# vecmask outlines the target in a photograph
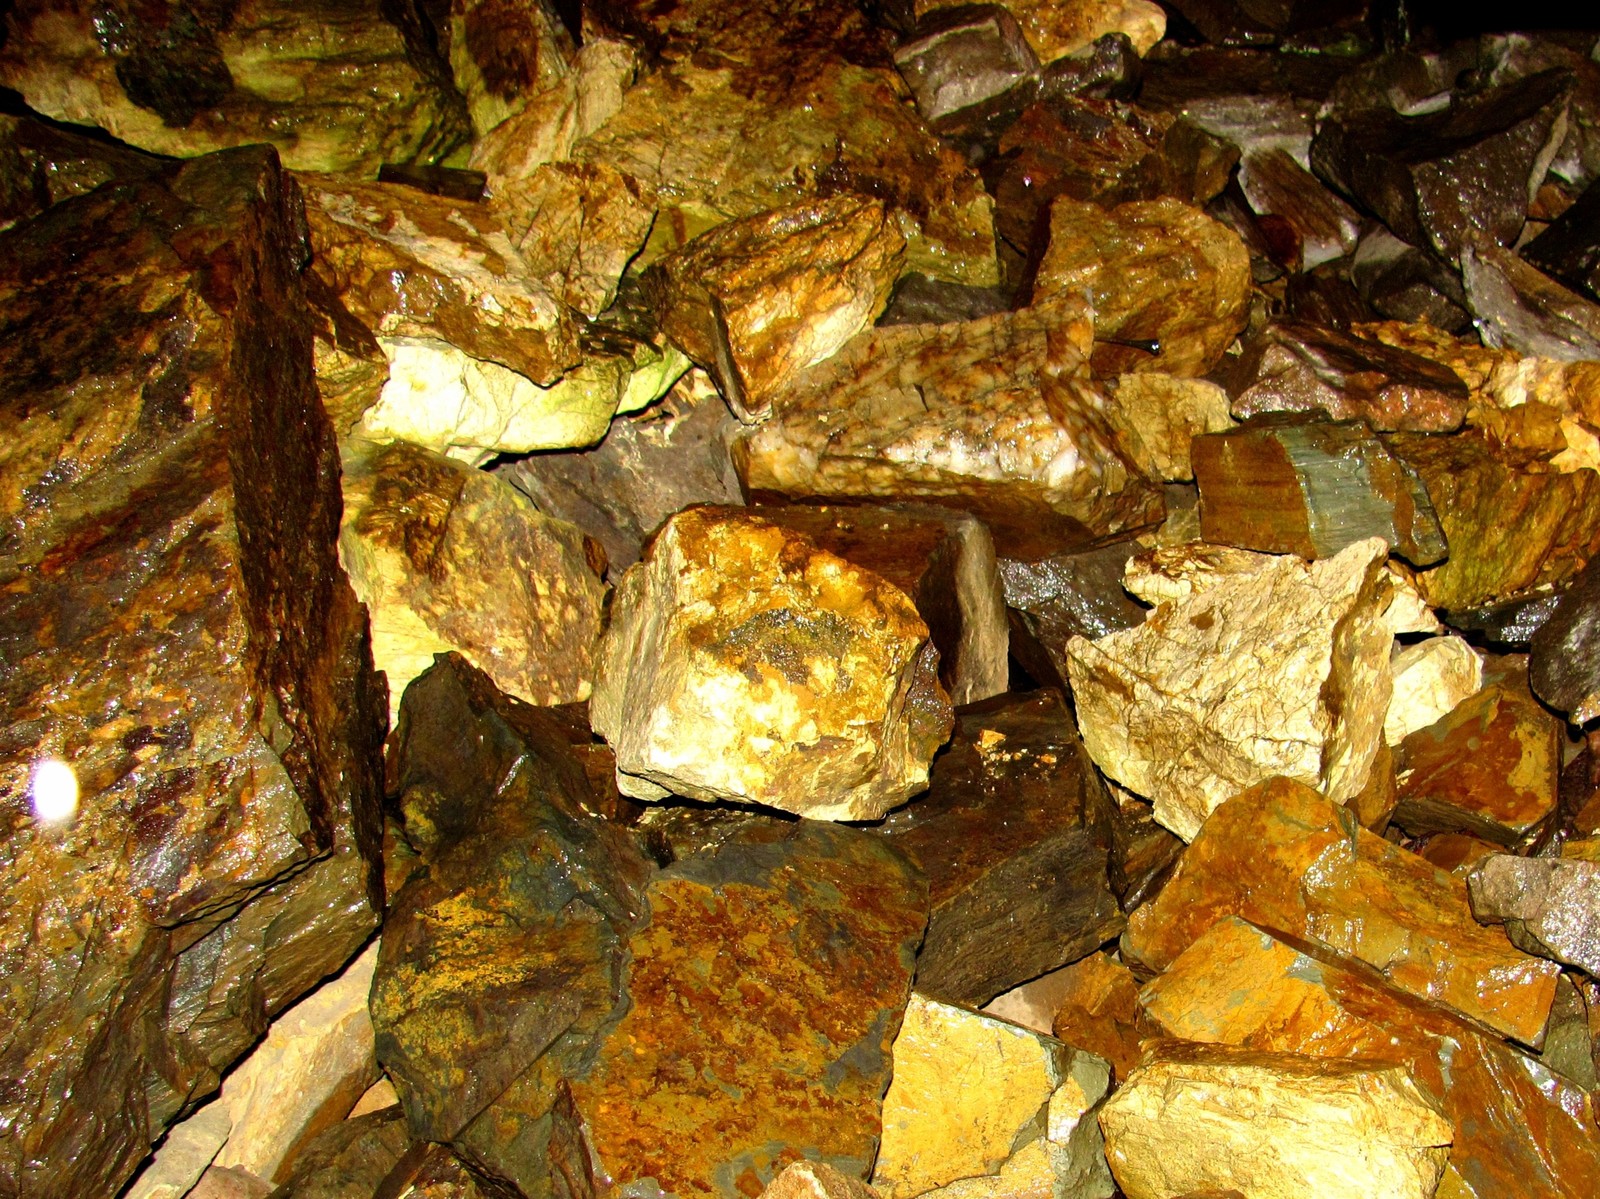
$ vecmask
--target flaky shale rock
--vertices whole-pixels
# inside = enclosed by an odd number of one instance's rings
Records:
[[[0,407],[8,433],[0,454],[0,956],[8,982],[0,999],[0,1194],[48,1197],[115,1194],[164,1128],[199,1103],[278,1012],[353,956],[377,922],[382,896],[376,880],[383,690],[371,671],[362,611],[337,563],[338,458],[312,379],[310,318],[299,272],[305,254],[298,191],[267,149],[222,152],[63,201],[0,236]],[[70,769],[77,809],[51,809],[43,782]]]
[[[910,598],[880,577],[819,549],[807,538],[740,509],[691,509],[672,518],[617,587],[610,625],[602,641],[591,710],[594,727],[616,750],[618,784],[625,794],[648,801],[676,793],[697,799],[757,803],[821,819],[873,820],[926,786],[929,760],[951,731],[951,708],[936,676],[936,652]]]
[[[1474,913],[1481,922],[1503,923],[1510,941],[1527,951],[1579,968],[1600,978],[1600,862],[1568,858],[1534,859],[1498,853],[1482,860],[1466,879]]]
[[[1093,640],[1075,636],[1066,646],[1067,667],[1085,743],[1098,766],[1125,787],[1154,801],[1156,819],[1184,839],[1192,839],[1208,813],[1229,796],[1276,774],[1296,778],[1340,803],[1363,790],[1379,745],[1390,694],[1390,578],[1383,569],[1385,542],[1371,537],[1319,563],[1190,544],[1131,561],[1126,585],[1155,606],[1142,625]]]
[[[435,654],[456,650],[487,673],[500,689],[531,704],[563,704],[589,697],[605,592],[594,547],[578,529],[540,514],[528,498],[500,478],[402,441],[383,446],[351,440],[342,446],[344,515],[339,549],[358,596],[369,606],[375,666],[387,675],[392,717],[397,718],[404,686],[432,665]]]
[[[1100,1112],[1109,1161],[1116,1180],[1129,1199],[1178,1199],[1198,1192],[1242,1194],[1250,1199],[1353,1199],[1381,1195],[1394,1199],[1432,1199],[1448,1156],[1451,1126],[1402,1066],[1379,1062],[1337,1060],[1162,1040]]]

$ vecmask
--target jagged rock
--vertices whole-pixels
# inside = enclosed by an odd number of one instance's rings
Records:
[[[1433,724],[1477,692],[1483,683],[1483,660],[1464,640],[1452,637],[1434,637],[1396,649],[1391,661],[1393,692],[1384,725],[1384,740],[1390,746],[1398,745],[1413,732]]]
[[[183,1199],[269,1199],[275,1188],[269,1183],[242,1169],[209,1167]]]
[[[1410,733],[1399,745],[1399,802],[1394,819],[1412,833],[1461,832],[1511,846],[1544,824],[1556,809],[1558,776],[1561,762],[1561,725],[1534,700],[1514,658],[1508,670],[1495,670],[1484,687],[1430,725]]]
[[[1066,644],[1076,635],[1093,639],[1141,624],[1148,609],[1133,600],[1121,585],[1127,561],[1144,548],[1135,540],[1118,540],[1085,549],[1053,554],[1049,545],[1012,548],[1013,556],[1001,557],[999,565],[1006,603],[1013,613],[1012,652],[1039,681],[1065,688],[1067,676]]]
[[[1057,302],[973,321],[934,326],[896,326],[865,331],[830,358],[804,371],[774,404],[774,417],[735,446],[735,464],[748,491],[756,496],[927,500],[966,509],[987,522],[1003,555],[1015,539],[1055,538],[1059,549],[1158,519],[1161,495],[1126,464],[1103,417],[1104,399],[1093,390],[1085,370],[1090,331],[1080,302]]]
[[[1469,874],[1472,867],[1484,856],[1502,851],[1503,846],[1470,835],[1447,832],[1424,837],[1420,844],[1415,845],[1414,852],[1434,866],[1463,879]]]
[[[1363,421],[1259,424],[1195,437],[1190,454],[1200,494],[1201,533],[1206,541],[1314,559],[1330,558],[1366,538],[1380,537],[1395,554],[1420,567],[1439,562],[1448,554],[1444,536],[1428,495],[1416,473],[1394,456]]]
[[[1131,352],[1143,359],[1130,369],[1151,369],[1181,376],[1198,376],[1210,369],[1244,326],[1250,285],[1249,256],[1236,234],[1189,205],[1170,197],[1122,204],[1108,212],[1092,204],[1061,198],[1050,206],[1049,242],[1035,280],[1034,298],[1087,295],[1093,308],[1095,339],[1152,339],[1160,344],[1155,353]]]
[[[1474,915],[1483,922],[1504,925],[1507,937],[1523,950],[1581,969],[1600,978],[1600,862],[1571,858],[1530,858],[1498,853],[1481,860],[1466,879]]]
[[[674,793],[698,799],[758,803],[820,819],[873,820],[926,786],[928,763],[951,729],[949,702],[936,680],[936,654],[910,598],[878,576],[820,549],[809,539],[740,509],[692,509],[672,518],[618,585],[591,705],[593,728],[614,747],[622,793],[650,802]]]
[[[905,236],[882,203],[852,194],[803,201],[722,225],[698,237],[662,262],[666,280],[662,317],[662,330],[718,382],[720,391],[739,412],[763,413],[799,372],[828,357],[877,320],[903,264]]]
[[[1564,973],[1558,985],[1557,994],[1546,1029],[1540,1061],[1591,1094],[1600,1089],[1600,1073],[1597,1069],[1595,1046],[1589,1026],[1588,1010],[1590,998],[1596,994],[1592,980],[1581,990],[1572,973]]]
[[[1565,592],[1553,591],[1542,594],[1471,608],[1446,610],[1443,615],[1450,627],[1470,636],[1474,641],[1504,652],[1527,652],[1533,634],[1545,623]]]
[[[1164,883],[1172,867],[1184,851],[1186,843],[1155,821],[1152,804],[1113,783],[1108,783],[1117,807],[1112,821],[1113,849],[1109,873],[1112,887],[1125,911],[1130,911],[1154,895]]]
[[[1044,69],[1040,83],[1040,98],[1052,100],[1069,98],[1131,100],[1138,92],[1142,82],[1143,66],[1138,49],[1126,32],[1115,30],[1102,34],[1089,44],[1049,63]]]
[[[1008,1161],[1041,1140],[1032,1153],[1044,1157],[1027,1172],[1046,1182],[1070,1182],[1074,1166],[1091,1175],[1099,1151],[1097,1127],[1081,1117],[1105,1095],[1110,1070],[1103,1060],[1026,1029],[913,992],[893,1048],[893,1079],[883,1101],[883,1135],[872,1177],[873,1187],[887,1199],[909,1199],[962,1180],[1001,1174]],[[1097,1172],[1107,1185],[1066,1192],[1101,1199],[1112,1193],[1102,1158]],[[980,1194],[1015,1194],[1003,1186]]]
[[[1233,427],[1227,394],[1218,384],[1206,380],[1180,377],[1154,372],[1122,374],[1108,390],[1107,416],[1122,449],[1146,476],[1166,482],[1186,482],[1195,479],[1191,456],[1194,437],[1221,432]]]
[[[485,672],[504,691],[532,704],[562,704],[589,698],[605,593],[595,548],[577,528],[539,514],[529,500],[504,480],[404,442],[381,446],[347,440],[342,450],[344,506],[340,553],[357,594],[369,608],[375,666],[388,677],[391,716],[397,720],[401,695],[410,681],[432,665],[435,654],[456,650]]]
[[[1348,1061],[1179,1041],[1157,1041],[1147,1057],[1100,1112],[1107,1154],[1116,1182],[1131,1199],[1176,1199],[1199,1192],[1241,1194],[1271,1199],[1310,1195],[1350,1197],[1381,1194],[1399,1199],[1432,1199],[1445,1166],[1452,1137],[1450,1125],[1403,1067],[1380,1062]]]
[[[128,181],[157,175],[163,167],[162,160],[121,145],[23,116],[0,112],[0,231],[31,217],[62,200],[81,195],[113,180]]]
[[[1354,252],[1360,230],[1360,216],[1326,187],[1281,146],[1245,153],[1240,162],[1239,185],[1269,237],[1283,241],[1279,262],[1291,271],[1306,271]]]
[[[1320,413],[1335,421],[1362,420],[1379,431],[1450,432],[1460,428],[1467,414],[1469,390],[1451,370],[1421,355],[1326,328],[1295,322],[1276,322],[1246,340],[1242,355],[1224,368],[1233,416],[1244,419],[1270,413]]]
[[[1260,1050],[1399,1062],[1444,1112],[1454,1130],[1454,1143],[1441,1192],[1483,1199],[1577,1199],[1600,1163],[1582,1092],[1552,1074],[1533,1057],[1427,1003],[1395,991],[1334,956],[1292,947],[1271,933],[1226,916],[1218,921],[1141,994],[1147,1014],[1170,1035]]]
[[[1041,61],[1050,62],[1083,49],[1109,33],[1119,32],[1126,35],[1139,55],[1145,55],[1166,33],[1166,15],[1160,6],[1148,0],[1011,0],[1005,6],[1016,16]],[[963,0],[914,0],[914,11],[919,16],[961,4]]]
[[[226,1104],[214,1101],[172,1128],[156,1153],[139,1172],[125,1192],[126,1199],[182,1199],[192,1193],[230,1134],[232,1121]]]
[[[1473,922],[1464,883],[1359,826],[1351,814],[1302,785],[1281,777],[1243,792],[1214,811],[1158,897],[1131,914],[1124,950],[1154,970],[1166,969],[1215,920],[1230,913],[1367,964],[1400,989],[1531,1045],[1536,1043],[1545,1022],[1559,971],[1551,964],[1518,952],[1496,931]]]
[[[1566,713],[1573,724],[1585,724],[1600,716],[1600,557],[1596,557],[1575,579],[1570,589],[1555,603],[1547,619],[1531,637],[1530,671],[1532,687],[1538,696],[1557,709]]]
[[[1268,5],[1237,2],[1233,0],[1177,0],[1172,6],[1210,42],[1221,44],[1270,43],[1286,35],[1345,29],[1358,25],[1366,16],[1369,0],[1284,0]]]
[[[1380,315],[1394,320],[1424,323],[1457,333],[1468,328],[1472,317],[1466,309],[1466,296],[1458,276],[1429,252],[1408,245],[1380,226],[1362,235],[1349,266],[1350,278],[1362,300]]]
[[[1155,819],[1184,839],[1191,840],[1209,812],[1235,792],[1277,774],[1297,778],[1341,803],[1366,787],[1389,699],[1392,628],[1387,613],[1392,587],[1382,567],[1386,546],[1374,537],[1319,563],[1197,545],[1158,551],[1131,561],[1125,585],[1155,607],[1142,625],[1092,640],[1075,636],[1066,647],[1068,671],[1085,744],[1099,768],[1128,788],[1155,801]]]
[[[1524,245],[1520,253],[1530,263],[1573,289],[1586,293],[1590,299],[1600,300],[1600,189],[1591,184],[1580,197],[1543,231]]]
[[[1037,78],[1040,65],[1019,24],[1007,9],[998,5],[964,5],[958,8],[937,9],[920,21],[912,37],[894,50],[894,63],[912,93],[921,114],[930,123],[995,98],[1026,81]]]
[[[297,190],[267,149],[244,149],[163,167],[163,174],[65,200],[0,234],[0,403],[10,430],[0,457],[0,637],[5,643],[0,791],[12,797],[0,834],[5,913],[0,919],[0,952],[15,983],[0,999],[0,1126],[0,1192],[43,1196],[115,1193],[166,1125],[201,1101],[275,1014],[352,956],[377,922],[376,852],[383,692],[370,670],[362,612],[334,556],[339,508],[335,440],[313,392],[310,321],[298,272],[305,253]],[[47,823],[35,765],[45,758],[67,763],[83,804]]]
[[[820,548],[882,578],[910,597],[929,629],[931,642],[939,655],[939,678],[955,705],[975,703],[1008,690],[1008,622],[992,539],[982,523],[961,513],[927,505],[852,505],[768,505],[756,512],[763,519],[807,537]]]
[[[1566,362],[1591,361],[1600,356],[1600,307],[1557,283],[1512,252],[1500,246],[1480,245],[1462,252],[1461,267],[1468,306],[1475,319],[1474,323],[1486,345]]]
[[[100,126],[122,141],[158,153],[185,157],[252,143],[271,142],[289,168],[374,174],[383,161],[441,160],[467,140],[466,116],[441,67],[418,39],[407,39],[378,2],[331,3],[326,0],[250,0],[219,11],[177,0],[165,0],[150,10],[126,8],[104,11],[80,0],[25,0],[8,11],[0,44],[0,84],[18,91],[32,109],[70,124]]]
[[[1142,1054],[1141,1041],[1156,1032],[1139,1007],[1139,985],[1128,967],[1099,952],[1057,972],[1052,977],[1061,979],[1051,1033],[1067,1044],[1088,1050],[1109,1061],[1120,1083],[1137,1067]]]
[[[761,1192],[760,1199],[877,1199],[877,1192],[866,1184],[822,1162],[798,1161],[785,1167]]]
[[[1079,740],[1064,700],[1058,693],[1043,691],[1021,696],[1003,696],[961,709],[951,743],[931,771],[928,794],[890,817],[881,826],[882,835],[920,865],[929,880],[931,910],[926,937],[918,958],[916,988],[930,997],[979,1006],[1023,982],[1085,955],[1118,935],[1126,923],[1107,880],[1110,801]]]
[[[272,1193],[274,1199],[361,1199],[378,1194],[382,1183],[400,1166],[413,1144],[402,1109],[395,1107],[334,1125],[308,1145],[286,1182]]]

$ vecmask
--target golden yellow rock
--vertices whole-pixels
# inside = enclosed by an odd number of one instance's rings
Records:
[[[1447,1160],[1452,1127],[1401,1066],[1381,1062],[1337,1060],[1162,1040],[1099,1114],[1112,1171],[1128,1199],[1179,1199],[1192,1193],[1240,1193],[1252,1199],[1432,1199]]]
[[[1125,787],[1154,801],[1155,820],[1190,841],[1212,809],[1240,790],[1279,774],[1319,788],[1337,803],[1359,794],[1367,783],[1390,697],[1390,575],[1383,570],[1385,543],[1372,537],[1318,563],[1198,544],[1158,550],[1130,561],[1125,586],[1155,607],[1142,625],[1093,640],[1075,636],[1067,645],[1067,666],[1085,744],[1098,766]]]
[[[1136,53],[1142,57],[1166,34],[1166,12],[1152,0],[1011,0],[1005,6],[1018,21],[1041,62],[1047,63],[1083,49],[1107,33],[1120,32],[1128,35]],[[915,11],[919,17],[936,9],[958,5],[963,0],[917,0]]]
[[[910,598],[881,578],[817,547],[810,539],[743,509],[700,508],[674,516],[618,585],[591,704],[592,725],[616,750],[618,787],[635,798],[654,801],[672,793],[703,800],[762,804],[820,819],[873,820],[927,786],[928,762],[950,734],[953,712],[936,676],[937,654]]]
[[[1397,649],[1391,660],[1393,691],[1384,724],[1384,739],[1390,746],[1397,745],[1409,734],[1432,724],[1480,689],[1483,682],[1482,658],[1463,639],[1447,636],[1431,638]]]
[[[1121,448],[1145,475],[1167,482],[1193,481],[1194,473],[1190,460],[1190,444],[1196,435],[1223,431],[1233,427],[1227,394],[1220,386],[1207,380],[1183,378],[1157,372],[1123,373],[1108,391],[1107,415]]]

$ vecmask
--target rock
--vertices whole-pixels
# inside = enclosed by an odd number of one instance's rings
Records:
[[[1270,237],[1281,237],[1286,251],[1278,260],[1291,272],[1307,271],[1355,252],[1360,228],[1360,216],[1336,195],[1327,189],[1283,147],[1274,147],[1245,154],[1240,161],[1239,185]]]
[[[466,117],[441,68],[420,42],[410,43],[378,4],[256,0],[231,7],[224,15],[173,1],[149,11],[106,13],[78,0],[29,0],[8,12],[0,57],[0,85],[19,91],[32,109],[69,124],[100,126],[121,141],[156,153],[184,156],[269,141],[290,168],[374,175],[382,162],[440,161],[467,141]]]
[[[1592,982],[1581,991],[1572,974],[1564,973],[1558,985],[1557,994],[1546,1029],[1540,1061],[1591,1094],[1600,1089],[1600,1076],[1597,1072],[1593,1041],[1589,1027],[1587,995],[1595,994]]]
[[[1469,431],[1447,439],[1414,434],[1396,434],[1386,441],[1392,452],[1419,475],[1439,517],[1451,553],[1448,560],[1416,574],[1416,582],[1429,605],[1442,608],[1465,608],[1517,597],[1570,580],[1600,548],[1600,474],[1588,469],[1571,472],[1542,471],[1540,455],[1497,445],[1487,436]]]
[[[1066,645],[1077,635],[1093,639],[1141,624],[1148,609],[1133,600],[1121,585],[1127,561],[1143,548],[1135,540],[1118,540],[1084,549],[1052,554],[1050,545],[1014,548],[1015,556],[1001,558],[998,564],[1006,602],[1013,615],[1012,654],[1025,657],[1025,665],[1040,681],[1065,688],[1067,675]]]
[[[1424,837],[1413,851],[1433,865],[1464,880],[1474,865],[1486,855],[1502,851],[1502,846],[1467,834],[1441,833]]]
[[[285,1183],[273,1192],[273,1199],[362,1199],[376,1195],[392,1171],[410,1174],[408,1157],[413,1145],[402,1110],[396,1107],[334,1125],[308,1146]]]
[[[955,705],[970,704],[1008,690],[1008,627],[1004,599],[991,536],[979,521],[957,512],[928,505],[767,505],[756,512],[762,519],[809,538],[816,546],[886,580],[910,598],[929,629],[931,641],[939,656],[938,677]]]
[[[1011,296],[1000,287],[975,287],[941,281],[914,272],[903,275],[895,286],[888,304],[876,323],[881,326],[909,324],[933,324],[973,320],[1006,311],[1011,307]]]
[[[1123,373],[1109,391],[1107,414],[1121,448],[1146,476],[1166,482],[1186,482],[1195,479],[1190,453],[1195,436],[1220,433],[1233,427],[1226,392],[1218,385],[1207,380],[1176,377],[1155,372]]]
[[[543,4],[530,2],[497,3],[492,0],[452,0],[440,30],[457,87],[465,98],[474,133],[480,138],[523,108],[530,98],[546,94],[575,69],[576,40]]]
[[[1600,300],[1600,191],[1592,183],[1577,200],[1540,233],[1522,246],[1521,255],[1530,263],[1567,286],[1584,293],[1592,300]]]
[[[1587,971],[1591,976],[1600,977],[1600,862],[1571,858],[1529,858],[1497,853],[1481,860],[1466,879],[1474,915],[1483,922],[1504,925],[1507,937],[1521,949]]]
[[[1415,472],[1390,453],[1364,422],[1259,424],[1195,437],[1191,455],[1200,495],[1201,534],[1206,541],[1262,551],[1297,554],[1308,559],[1330,558],[1365,538],[1380,537],[1395,554],[1420,567],[1440,562],[1447,554],[1445,539],[1428,494]]]
[[[63,201],[0,234],[0,402],[10,433],[0,454],[0,638],[5,644],[0,792],[12,797],[0,829],[0,954],[16,984],[1,997],[0,1122],[0,1192],[48,1196],[116,1193],[166,1126],[201,1102],[275,1015],[354,955],[378,921],[377,842],[383,691],[370,669],[362,612],[335,559],[339,504],[335,440],[314,394],[298,192],[267,149],[229,151]],[[51,774],[69,790],[39,791]]]
[[[1476,328],[1486,345],[1566,362],[1591,361],[1600,356],[1600,307],[1555,282],[1512,252],[1498,246],[1478,246],[1463,252],[1461,260],[1463,283]]]
[[[1077,736],[1064,700],[1058,693],[1043,691],[1020,696],[1002,696],[961,709],[952,741],[931,772],[928,794],[885,820],[880,833],[928,875],[931,909],[926,937],[918,958],[916,986],[923,995],[977,1007],[1023,982],[1086,955],[1119,934],[1126,923],[1107,880],[1110,802]]]
[[[810,539],[738,509],[692,509],[671,519],[617,587],[591,705],[593,728],[616,749],[618,783],[624,794],[650,802],[674,793],[698,799],[757,803],[822,819],[873,820],[926,786],[929,759],[950,733],[950,704],[938,682],[928,631],[908,597],[883,579],[818,548]]]
[[[589,698],[605,593],[595,548],[577,528],[539,514],[529,500],[504,480],[404,442],[381,446],[347,440],[343,452],[345,510],[340,553],[358,596],[368,605],[375,665],[388,677],[391,718],[397,721],[401,695],[408,683],[432,665],[435,654],[458,650],[506,692],[532,704],[561,704]]]
[[[1442,614],[1450,627],[1468,635],[1476,642],[1504,652],[1527,652],[1533,634],[1545,623],[1564,593],[1557,591],[1473,608],[1447,610]]]
[[[1093,42],[1049,63],[1044,69],[1040,84],[1041,99],[1058,100],[1068,98],[1130,100],[1139,92],[1144,68],[1137,48],[1126,32],[1112,31],[1100,35]]]
[[[1223,917],[1142,993],[1147,1013],[1167,1034],[1270,1052],[1289,1052],[1400,1063],[1447,1116],[1455,1134],[1444,1186],[1475,1199],[1575,1199],[1600,1162],[1581,1091],[1552,1074],[1533,1057],[1435,1007],[1398,992],[1331,955],[1292,947],[1279,937],[1230,917]]]
[[[1398,745],[1413,732],[1433,724],[1477,692],[1483,683],[1483,660],[1464,640],[1452,637],[1434,637],[1396,649],[1391,660],[1393,692],[1384,725],[1384,740],[1390,746]]]
[[[1138,55],[1143,56],[1166,34],[1166,14],[1158,5],[1147,0],[1011,0],[1006,6],[1016,17],[1042,62],[1051,62],[1084,49],[1108,33],[1121,32],[1129,38]],[[961,0],[914,0],[914,11],[919,16],[957,5]]]
[[[1412,116],[1360,95],[1360,82],[1353,76],[1318,126],[1311,148],[1311,165],[1318,175],[1377,215],[1402,241],[1433,250],[1454,264],[1481,240],[1511,246],[1523,228],[1529,203],[1565,130],[1565,107],[1572,84],[1571,73],[1556,68],[1469,95],[1459,94],[1444,109]],[[1472,187],[1459,186],[1462,178],[1477,180]]]
[[[1296,322],[1278,322],[1246,340],[1242,355],[1225,369],[1232,414],[1241,420],[1269,413],[1321,414],[1334,421],[1362,420],[1379,431],[1451,432],[1460,428],[1467,414],[1469,391],[1453,371],[1421,355],[1329,329]]]
[[[1092,307],[1096,340],[1156,340],[1160,347],[1132,366],[1182,376],[1197,376],[1209,370],[1244,326],[1250,280],[1248,255],[1236,234],[1194,208],[1172,198],[1128,202],[1106,212],[1096,206],[1063,198],[1051,205],[1049,242],[1035,280],[1034,298],[1088,295]]]
[[[1302,1196],[1376,1195],[1432,1199],[1445,1166],[1452,1137],[1451,1126],[1403,1067],[1380,1062],[1348,1061],[1178,1041],[1161,1041],[1100,1112],[1108,1159],[1118,1184],[1130,1199],[1174,1199],[1195,1193],[1243,1193],[1268,1199]]]
[[[734,462],[752,497],[837,498],[930,501],[965,509],[989,524],[1002,555],[1018,539],[1052,538],[1063,549],[1158,518],[1160,495],[1125,463],[1102,414],[1105,402],[1089,384],[1084,356],[1089,333],[1079,304],[1060,302],[951,325],[882,327],[859,335],[832,357],[803,372],[774,406],[774,417],[735,445]]]
[[[1573,724],[1585,724],[1600,716],[1600,669],[1597,665],[1597,645],[1600,641],[1600,557],[1596,557],[1575,579],[1570,589],[1558,599],[1546,620],[1531,637],[1530,675],[1534,692],[1553,707],[1566,713]]]
[[[1109,873],[1112,888],[1125,911],[1130,911],[1153,896],[1165,882],[1171,869],[1186,847],[1185,842],[1156,822],[1152,804],[1112,782],[1108,786],[1116,803],[1112,826],[1112,856]]]
[[[1431,254],[1407,244],[1380,226],[1362,235],[1349,268],[1350,277],[1362,300],[1380,315],[1398,321],[1425,323],[1454,333],[1467,329],[1471,320],[1460,278]]]
[[[0,113],[0,231],[34,216],[56,202],[86,193],[113,180],[129,181],[157,175],[164,165],[160,159],[112,142],[27,117]]]
[[[386,1077],[380,1077],[357,1101],[346,1117],[352,1119],[395,1105],[399,1102],[398,1093]]]
[[[274,1189],[271,1184],[240,1168],[227,1168],[209,1167],[184,1199],[268,1199]]]
[[[998,5],[937,9],[920,21],[913,36],[894,51],[894,63],[911,91],[921,115],[930,123],[998,96],[1025,81],[1038,78],[1039,61],[1010,11]]]
[[[192,1192],[229,1136],[233,1121],[225,1103],[212,1102],[171,1129],[161,1147],[135,1178],[126,1191],[127,1199],[183,1199]]]
[[[1544,825],[1556,810],[1562,727],[1530,695],[1525,678],[1513,667],[1430,725],[1412,732],[1399,745],[1399,802],[1394,819],[1411,833],[1462,832],[1509,847]]]
[[[1135,595],[1156,605],[1142,625],[1093,640],[1077,636],[1066,645],[1067,665],[1085,744],[1098,767],[1129,789],[1154,801],[1156,821],[1190,841],[1210,811],[1234,793],[1277,774],[1297,778],[1342,803],[1366,786],[1390,696],[1391,585],[1382,569],[1385,544],[1374,537],[1318,563],[1194,545],[1158,551],[1130,562],[1126,584]]]
[[[1309,0],[1283,0],[1269,6],[1218,0],[1179,0],[1172,6],[1210,42],[1231,45],[1270,44],[1287,35],[1352,28],[1365,20],[1368,5],[1367,0],[1336,0],[1332,3]]]
[[[903,261],[905,237],[882,203],[847,193],[824,200],[803,201],[722,225],[700,236],[662,262],[665,278],[662,330],[714,379],[736,413],[761,415],[800,372],[828,357],[874,322],[884,308]]]
[[[1126,965],[1098,952],[1051,975],[1060,981],[1051,1033],[1067,1044],[1082,1048],[1110,1061],[1118,1082],[1125,1080],[1140,1061],[1142,1040],[1157,1033],[1139,1007],[1139,985]]]
[[[760,1199],[876,1199],[878,1193],[866,1184],[822,1162],[798,1161],[785,1167],[761,1192]]]
[[[1359,961],[1381,973],[1394,987],[1534,1046],[1542,1030],[1554,991],[1557,968],[1516,951],[1500,934],[1471,920],[1464,883],[1357,825],[1350,814],[1300,784],[1278,778],[1243,792],[1214,812],[1157,898],[1131,914],[1124,950],[1152,969],[1164,970],[1218,918],[1233,914]]]
[[[882,1141],[872,1176],[873,1187],[887,1199],[917,1196],[960,1180],[1000,1174],[1008,1161],[1034,1142],[1043,1141],[1046,1161],[1034,1167],[1047,1183],[1065,1173],[1073,1134],[1096,1141],[1094,1123],[1080,1117],[1103,1096],[1110,1082],[1106,1062],[1034,1032],[913,992],[894,1046],[893,1080],[884,1099]],[[1109,1197],[1108,1186],[1070,1193]],[[984,1192],[999,1195],[1016,1193],[1003,1188]],[[1065,1091],[1066,1111],[1054,1097]]]

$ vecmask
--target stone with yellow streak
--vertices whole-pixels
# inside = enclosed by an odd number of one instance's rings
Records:
[[[1452,1136],[1450,1125],[1402,1067],[1383,1062],[1337,1060],[1178,1041],[1161,1041],[1100,1112],[1112,1171],[1128,1199],[1175,1199],[1196,1193],[1240,1193],[1252,1199],[1368,1199],[1432,1199],[1445,1165]]]
[[[696,799],[756,803],[821,819],[874,820],[927,785],[929,761],[949,735],[953,718],[948,698],[938,683],[929,632],[908,596],[874,574],[819,549],[810,539],[742,509],[690,509],[672,518],[618,586],[591,705],[592,726],[616,751],[619,788],[635,798],[655,801],[673,793]]]

